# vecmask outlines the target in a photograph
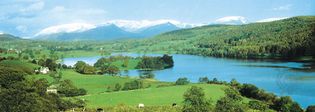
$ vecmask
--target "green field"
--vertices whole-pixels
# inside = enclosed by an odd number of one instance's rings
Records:
[[[39,65],[34,64],[18,60],[3,60],[5,61],[1,61],[0,64],[1,65],[7,66],[11,66],[24,67],[32,69],[40,67]]]
[[[125,82],[129,82],[133,80],[137,80],[135,78],[125,77],[114,76],[104,75],[84,75],[76,72],[70,69],[69,70],[65,70],[63,71],[62,80],[66,79],[70,79],[77,87],[86,89],[89,95],[90,94],[96,94],[106,92],[108,86],[113,86],[117,83],[121,84],[122,86]],[[165,82],[160,82],[153,80],[144,80],[144,83],[148,85],[149,83],[151,86],[152,87],[156,87],[157,85],[164,84],[168,84]],[[41,78],[45,78],[50,82],[52,82],[53,79],[48,75],[44,75],[40,74],[41,75],[32,75],[28,77],[33,77],[37,79]]]
[[[183,100],[183,93],[193,85],[195,85],[204,88],[206,95],[207,98],[211,98],[213,102],[216,102],[220,97],[224,96],[224,88],[228,88],[226,86],[220,85],[198,84],[189,84],[191,85],[179,86],[162,87],[158,88],[151,88],[136,90],[128,91],[124,91],[105,93],[90,95],[83,96],[79,97],[87,101],[87,107],[92,108],[102,107],[107,106],[112,106],[120,104],[130,105],[133,106],[137,106],[137,104],[142,103],[146,105],[151,106],[171,105],[174,103],[176,103],[180,105]]]
[[[41,66],[34,64],[18,60],[5,60],[0,62],[0,66],[3,66],[12,68],[16,68],[21,70],[28,74],[33,74],[34,70],[35,69]]]
[[[130,105],[131,106],[135,106],[140,103],[145,103],[143,104],[153,106],[157,106],[166,105],[164,106],[170,105],[174,103],[180,104],[183,100],[183,95],[185,91],[194,85],[204,88],[207,98],[211,98],[213,102],[214,102],[224,95],[224,88],[228,87],[223,85],[205,84],[192,84],[181,86],[172,86],[172,83],[168,82],[161,82],[153,80],[144,80],[145,85],[150,85],[150,87],[143,89],[126,91],[110,92],[106,92],[108,86],[112,86],[119,82],[122,86],[123,83],[131,81],[137,78],[123,77],[103,75],[83,75],[73,71],[74,70],[68,69],[70,70],[64,70],[63,73],[62,80],[66,79],[70,79],[77,87],[87,89],[88,95],[78,97],[86,100],[87,106],[89,108],[95,108],[99,107],[112,106],[120,104]],[[37,79],[42,78],[46,78],[50,83],[53,79],[48,75],[30,75],[29,78],[35,78]],[[165,87],[156,87],[159,85],[170,85]]]

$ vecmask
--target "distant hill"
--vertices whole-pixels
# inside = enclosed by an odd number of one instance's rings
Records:
[[[21,38],[8,34],[0,34],[0,41],[4,41],[17,40]]]
[[[184,29],[165,33],[150,39],[141,40],[141,46],[133,45],[134,49],[145,50],[148,52],[153,51],[175,51],[178,53],[222,57],[240,57],[244,58],[259,57],[273,57],[290,58],[300,56],[315,56],[315,16],[302,16],[300,17],[295,17],[271,22],[255,23],[240,25],[213,25],[198,27],[190,29]]]
[[[164,32],[172,31],[180,29],[180,28],[173,24],[169,23],[164,23],[166,24],[155,25],[157,26],[152,26],[147,28],[141,29],[138,31],[137,35],[139,35],[139,37],[150,37],[155,36],[159,34],[166,33]]]
[[[163,33],[179,29],[179,28],[174,25],[170,23],[164,23],[166,24],[161,24],[145,28],[135,32],[129,32],[122,29],[113,24],[105,25],[84,31],[78,32],[73,32],[65,33],[67,32],[60,33],[56,33],[45,35],[40,35],[34,38],[34,39],[43,40],[55,40],[64,41],[83,40],[112,40],[128,38],[141,38],[150,37]]]

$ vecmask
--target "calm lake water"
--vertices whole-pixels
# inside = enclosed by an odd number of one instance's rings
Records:
[[[186,77],[193,82],[197,82],[199,78],[207,76],[209,79],[216,78],[220,80],[229,81],[234,78],[238,81],[242,83],[247,83],[254,84],[259,87],[269,92],[272,92],[278,95],[285,96],[290,96],[296,101],[303,107],[306,108],[308,105],[315,104],[315,72],[306,72],[293,70],[296,68],[302,68],[304,63],[292,62],[258,61],[256,60],[241,60],[221,58],[205,57],[200,56],[173,54],[174,63],[174,67],[169,69],[153,71],[156,79],[163,81],[174,81],[181,77]],[[78,61],[84,61],[89,64],[93,65],[101,56],[97,56],[93,57],[67,58],[63,59],[66,65],[74,65]],[[137,76],[142,71],[135,70],[131,70],[127,72],[122,72],[122,75]],[[116,53],[115,55],[121,55],[119,54],[136,57],[139,56],[143,56],[143,54],[125,53]],[[145,54],[148,56],[162,56],[159,54]]]

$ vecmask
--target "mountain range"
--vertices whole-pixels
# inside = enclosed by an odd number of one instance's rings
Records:
[[[51,31],[55,33],[43,34],[38,34],[33,38],[31,39],[42,40],[52,40],[61,41],[59,40],[66,41],[93,40],[111,40],[131,38],[141,38],[152,37],[157,35],[163,33],[176,30],[181,29],[181,28],[169,22],[165,23],[152,26],[139,29],[135,31],[128,31],[114,24],[107,24],[95,27],[91,27],[82,31],[83,30],[72,31],[58,32],[53,30]]]

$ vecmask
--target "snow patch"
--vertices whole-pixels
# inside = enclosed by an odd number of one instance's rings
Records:
[[[228,16],[220,18],[216,20],[215,19],[215,23],[220,24],[246,24],[247,22],[246,18],[242,16]]]
[[[95,28],[96,26],[91,24],[83,23],[72,23],[68,24],[65,24],[53,26],[46,28],[40,31],[39,33],[35,34],[35,36],[43,35],[47,35],[57,33],[63,33],[76,32],[80,32]]]

